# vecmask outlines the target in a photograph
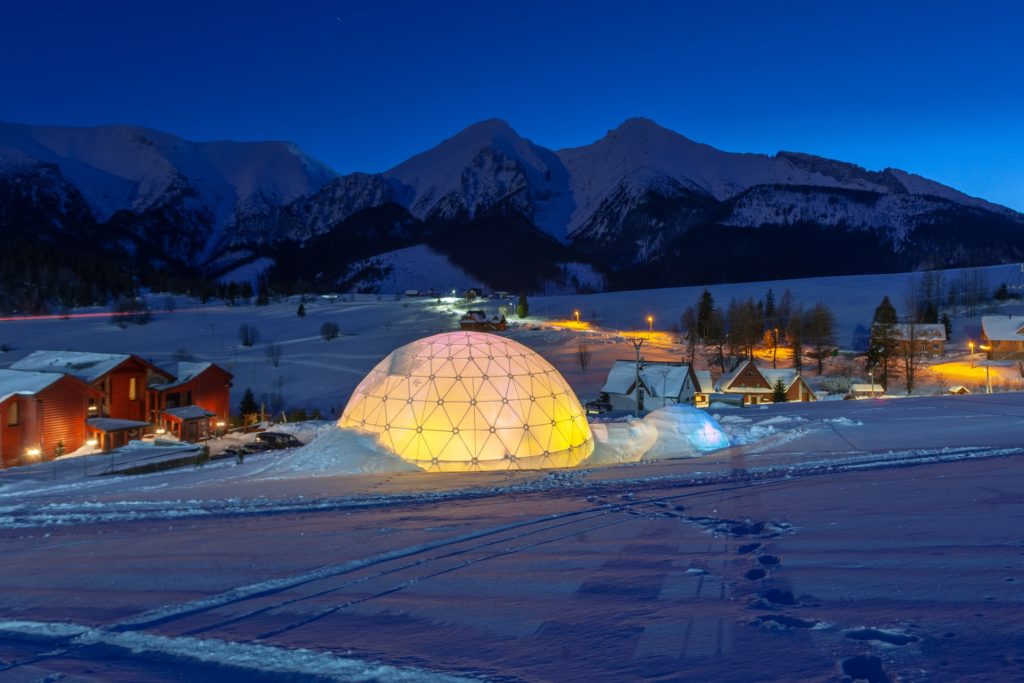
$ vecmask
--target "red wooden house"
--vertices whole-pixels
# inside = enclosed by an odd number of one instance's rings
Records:
[[[213,431],[227,423],[230,413],[230,393],[233,375],[223,368],[213,363],[205,362],[179,362],[176,377],[168,382],[157,383],[150,386],[151,420],[181,440],[195,441],[207,438]]]
[[[749,360],[743,360],[732,371],[719,378],[716,389],[721,393],[742,395],[744,404],[772,403],[775,384],[781,379],[788,401],[814,401],[818,398],[795,369],[776,369],[760,368]]]
[[[76,377],[55,373],[46,373],[10,370],[0,370],[0,464],[5,467],[52,459],[62,452],[69,453],[82,447],[87,440],[86,423],[90,402],[94,404],[100,399],[100,392]]]
[[[35,352],[13,364],[0,382],[0,453],[4,466],[25,462],[26,457],[52,458],[61,442],[65,453],[77,450],[88,439],[95,439],[100,450],[117,448],[152,431],[155,425],[186,441],[197,441],[207,438],[229,420],[231,373],[213,363],[178,363],[176,375],[132,354],[119,354],[45,350]]]
[[[9,366],[14,370],[61,373],[74,376],[102,392],[102,398],[90,411],[90,417],[102,417],[143,422],[148,422],[151,413],[149,385],[172,380],[172,375],[142,358],[132,354],[102,353],[40,350]]]

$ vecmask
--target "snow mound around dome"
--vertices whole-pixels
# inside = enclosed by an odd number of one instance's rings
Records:
[[[730,445],[729,437],[715,419],[703,411],[689,406],[677,405],[654,410],[642,419],[630,418],[622,422],[600,422],[591,425],[595,443],[594,453],[581,465],[586,466],[604,466],[650,460],[699,456]]]
[[[730,440],[720,425],[703,410],[683,405],[675,405],[654,410],[643,419],[657,431],[657,438],[653,446],[642,455],[643,459],[650,460],[679,457],[694,457],[729,446]]]

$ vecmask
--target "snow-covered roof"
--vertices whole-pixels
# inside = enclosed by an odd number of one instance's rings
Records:
[[[786,392],[790,389],[800,377],[800,373],[793,368],[783,369],[761,368],[749,360],[744,360],[736,366],[733,370],[719,378],[717,389],[721,392],[730,392],[732,383],[749,364],[767,381],[768,387],[739,387],[735,388],[735,393],[758,394],[765,394],[772,393],[777,380],[781,379]]]
[[[689,370],[689,366],[676,363],[653,361],[644,361],[641,366],[640,375],[641,383],[649,395],[659,397],[678,397],[682,392]],[[610,370],[604,386],[600,391],[611,394],[624,395],[632,393],[636,379],[636,362],[631,360],[616,360]]]
[[[480,323],[490,322],[493,323],[499,323],[505,320],[504,315],[498,313],[488,316],[486,312],[482,310],[469,310],[461,317],[461,321]]]
[[[214,365],[210,362],[186,362],[182,361],[177,364],[177,373],[171,373],[177,378],[167,383],[150,385],[153,389],[167,390],[186,383]]]
[[[718,381],[717,388],[721,391],[727,390],[731,384],[742,371],[750,361],[748,360],[744,360],[731,370],[720,377]]]
[[[62,378],[63,374],[12,370],[0,370],[0,402],[5,400],[16,394],[25,395],[34,395]]]
[[[800,374],[794,369],[773,369],[757,368],[773,388],[777,381],[781,379],[784,387],[788,390],[796,381]]]
[[[624,395],[631,393],[633,389],[636,378],[636,366],[635,361],[616,360],[610,369],[608,376],[604,385],[600,391],[606,393]]]
[[[163,413],[182,420],[188,420],[212,417],[214,414],[204,409],[194,405],[190,405],[178,408],[164,409]]]
[[[695,387],[695,389],[701,393],[712,393],[714,390],[710,370],[700,370],[695,372],[697,379],[699,388]]]
[[[130,354],[99,353],[67,351],[40,350],[11,365],[11,369],[16,370],[69,374],[90,383],[96,380],[130,358]]]
[[[1003,341],[1024,341],[1024,316],[982,316],[982,331],[985,337],[990,340]]]
[[[853,393],[884,393],[884,386],[879,382],[875,382],[874,384],[868,383],[852,383],[849,390]]]
[[[946,333],[944,325],[940,324],[913,324],[915,338],[921,340],[946,340]],[[911,324],[898,324],[893,326],[893,331],[896,336],[905,339],[909,339],[911,335]]]
[[[654,362],[645,362],[641,369],[641,381],[651,396],[662,397],[680,397],[689,372],[689,366],[684,365]]]
[[[98,417],[96,418],[89,418],[85,421],[88,426],[100,431],[107,432],[113,432],[131,429],[149,427],[151,423],[139,421],[123,419]]]

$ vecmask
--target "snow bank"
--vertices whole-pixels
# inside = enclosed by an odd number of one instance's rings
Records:
[[[315,437],[307,441],[307,445],[283,456],[279,461],[261,472],[261,478],[285,478],[383,472],[418,471],[417,467],[401,459],[378,444],[373,436],[338,427],[332,423],[321,424],[316,429]],[[288,426],[275,427],[275,431],[289,431],[301,439],[309,433],[309,423],[299,423],[288,430]]]
[[[591,430],[594,437],[595,445],[593,453],[578,466],[582,467],[602,466],[636,462],[655,444],[658,434],[655,428],[643,420],[630,418],[627,422],[595,423],[591,424]]]
[[[648,460],[675,457],[694,457],[729,446],[731,440],[716,420],[700,409],[682,405],[673,405],[653,411],[645,417],[643,421],[656,430],[657,438],[652,447],[643,455],[643,459]]]
[[[595,452],[580,466],[600,466],[676,457],[697,457],[707,452],[730,446],[730,440],[720,425],[704,411],[687,406],[677,405],[657,409],[641,419],[630,418],[623,422],[605,422],[590,424],[595,440]]]

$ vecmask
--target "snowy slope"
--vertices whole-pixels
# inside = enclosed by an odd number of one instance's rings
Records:
[[[558,238],[564,238],[566,222],[571,211],[566,170],[554,153],[521,137],[503,120],[491,119],[473,125],[429,150],[413,157],[383,174],[401,185],[401,200],[418,219],[434,215],[449,219],[464,212],[470,218],[478,211],[506,201],[522,213],[532,218],[537,226]]]
[[[460,293],[470,288],[481,286],[477,279],[466,273],[442,254],[424,245],[418,245],[383,253],[370,259],[361,260],[351,266],[350,272],[366,270],[368,266],[375,266],[376,277],[367,275],[350,284],[350,289],[357,291],[374,291],[385,294],[400,294],[408,290],[448,292],[455,290]]]
[[[88,128],[25,125],[0,123],[0,169],[16,169],[42,164],[55,164],[83,195],[99,221],[104,221],[123,208],[140,213],[183,195],[195,202],[211,217],[211,243],[216,241],[217,233],[241,216],[260,213],[313,193],[337,174],[288,142],[191,142],[167,133],[131,126],[104,126]]]

